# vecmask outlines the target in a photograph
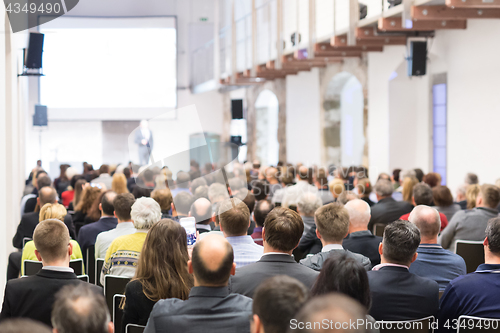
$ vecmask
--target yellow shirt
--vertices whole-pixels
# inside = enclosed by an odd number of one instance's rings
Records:
[[[25,260],[29,260],[38,261],[38,260],[35,254],[35,250],[36,250],[35,246],[34,241],[30,241],[25,244],[25,245],[23,249],[22,257],[22,261],[20,262],[24,262]],[[74,240],[70,240],[71,245],[72,243],[73,249],[71,257],[71,260],[78,259],[83,259],[82,252],[80,247],[78,243]],[[21,275],[24,275],[24,265],[21,265]],[[82,271],[85,272],[84,268],[82,263]]]

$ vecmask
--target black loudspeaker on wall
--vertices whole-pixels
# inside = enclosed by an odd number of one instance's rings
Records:
[[[426,74],[427,50],[427,41],[410,41],[410,54],[408,60],[408,76],[422,76]]]
[[[231,100],[231,107],[232,115],[232,119],[243,119],[243,100],[241,99],[237,99],[235,100]]]
[[[25,60],[25,67],[32,69],[38,69],[42,68],[42,58],[44,38],[44,34],[38,33],[30,33],[29,38],[29,43],[28,47],[26,51]]]
[[[41,105],[35,105],[35,112],[33,116],[33,126],[47,126],[48,124],[47,110],[47,106]]]

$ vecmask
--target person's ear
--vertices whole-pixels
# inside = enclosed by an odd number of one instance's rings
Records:
[[[172,214],[173,216],[175,212],[176,215],[176,212],[175,207],[173,202],[171,205]]]
[[[36,199],[38,205],[40,206],[40,199],[38,196]]]
[[[251,218],[249,218],[248,227],[247,229],[249,229],[251,225]]]
[[[412,204],[415,206],[417,206],[415,200],[414,196],[413,198],[412,196]]]
[[[102,211],[102,205],[103,204],[99,203],[99,210]]]
[[[251,333],[263,333],[261,320],[260,319],[258,316],[259,315],[254,314],[252,318],[251,329]]]
[[[42,258],[39,252],[35,249],[34,252],[37,259],[37,260],[41,262],[42,260]]]
[[[68,245],[68,251],[70,258],[73,253],[73,244],[70,242]]]
[[[265,235],[265,227],[263,227],[262,230],[262,238],[264,244],[266,238]]]
[[[53,328],[52,332],[54,333],[58,333],[58,330],[55,328]]]
[[[108,333],[114,333],[114,326],[113,322],[109,322],[108,325]]]
[[[115,218],[118,218],[115,211],[114,210],[113,214]]]
[[[482,205],[483,203],[483,199],[481,195],[478,195],[476,199],[476,207],[478,207]]]
[[[418,255],[418,254],[416,251],[412,258],[411,263],[412,263],[417,259]]]
[[[188,263],[188,272],[191,274],[193,274],[194,270],[193,272],[192,260],[188,260],[187,265]]]
[[[383,245],[382,241],[379,245],[379,249],[378,250],[380,255],[382,256],[383,254]]]
[[[316,229],[316,237],[317,235],[318,239],[321,239],[321,234],[320,234],[318,229]]]
[[[188,217],[192,217],[191,211],[188,212]]]
[[[235,275],[236,267],[236,263],[233,262],[232,267],[230,273],[231,275]]]
[[[483,242],[483,244],[486,248],[487,247],[489,246],[489,242],[487,237],[486,237]]]

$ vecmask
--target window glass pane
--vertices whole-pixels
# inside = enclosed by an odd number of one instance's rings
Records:
[[[434,115],[433,119],[434,121],[434,126],[446,126],[446,112],[447,110],[446,105],[442,105],[444,106],[435,106],[433,107]]]
[[[434,147],[434,170],[439,167],[446,167],[446,148],[438,147]]]
[[[433,104],[436,105],[446,105],[446,84],[439,84],[433,86]]]
[[[442,185],[446,185],[447,179],[447,177],[446,168],[437,168],[433,171],[440,174],[442,178],[441,186]]]
[[[433,135],[434,145],[436,147],[442,147],[446,148],[446,127],[434,127],[434,131]]]

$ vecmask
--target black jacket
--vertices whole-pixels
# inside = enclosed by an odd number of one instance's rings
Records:
[[[361,254],[370,259],[372,266],[380,264],[379,244],[382,242],[382,237],[377,236],[373,235],[370,231],[366,230],[367,231],[361,231],[355,232],[350,234],[344,239],[342,244],[344,248],[355,253]]]
[[[379,223],[384,224],[388,224],[397,220],[403,215],[411,212],[414,207],[410,203],[403,201],[397,201],[390,197],[386,197],[371,207],[371,217],[370,221],[368,225],[368,230],[373,231],[374,224]]]
[[[316,230],[317,228],[315,224],[309,229],[309,230],[301,239],[299,243],[298,248],[304,255],[311,254],[315,254],[320,252],[322,248],[322,244],[316,234]]]
[[[23,215],[17,229],[17,231],[13,239],[13,246],[19,249],[23,249],[23,238],[33,238],[33,234],[36,227],[39,221],[39,212],[31,212]],[[71,215],[67,214],[64,219],[64,222],[68,228],[71,238],[76,239],[75,231],[75,227],[72,220]]]
[[[362,264],[366,271],[369,271],[372,267],[372,263],[371,265],[370,259],[360,254],[351,252],[351,251],[344,249],[345,250],[339,249],[334,249],[327,252],[320,252],[310,257],[301,260],[300,264],[310,268],[316,271],[320,271],[323,265],[324,261],[331,257],[344,253],[344,252],[357,261]]]
[[[146,297],[143,291],[143,287],[141,282],[137,280],[128,283],[125,290],[126,301],[123,315],[122,320],[122,332],[125,332],[126,324],[135,324],[144,326],[146,325],[151,312],[156,302],[151,300]]]
[[[439,308],[439,286],[435,281],[412,274],[406,268],[402,267],[386,266],[377,271],[372,271],[368,272],[369,283],[372,296],[372,305],[369,314],[377,320],[396,321],[418,319],[430,316],[437,316]]]
[[[184,301],[175,298],[158,301],[154,307],[144,333],[189,332],[220,333],[230,332],[233,333],[246,333],[250,332],[250,323],[249,318],[252,313],[252,300],[245,296],[234,294],[229,294],[227,287],[193,287],[190,293],[188,300]]]
[[[74,273],[45,270],[41,269],[36,275],[22,278],[14,279],[7,282],[0,320],[19,317],[32,319],[43,323],[51,327],[51,313],[56,294],[64,285],[74,285],[85,282],[78,279]],[[97,293],[102,294],[102,287],[92,286],[93,290]]]
[[[235,275],[231,277],[229,285],[230,292],[241,294],[252,298],[254,292],[261,282],[270,277],[278,275],[287,275],[301,281],[308,289],[312,287],[319,273],[309,268],[299,264],[295,261],[293,257],[286,254],[264,254],[260,260],[255,263],[247,265],[237,269]]]

